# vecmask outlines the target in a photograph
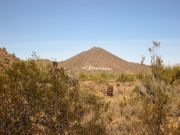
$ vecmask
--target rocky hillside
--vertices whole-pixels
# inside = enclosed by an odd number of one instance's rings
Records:
[[[135,73],[139,72],[143,70],[147,70],[148,68],[148,66],[130,62],[128,62],[116,56],[105,50],[101,48],[95,47],[94,47],[87,51],[85,51],[65,61],[60,62],[59,65],[67,69],[75,71],[80,71],[84,70],[89,71],[117,71],[127,73]]]
[[[0,64],[3,65],[7,66],[8,65],[18,60],[18,58],[16,58],[14,54],[9,54],[6,50],[5,48],[0,48]]]

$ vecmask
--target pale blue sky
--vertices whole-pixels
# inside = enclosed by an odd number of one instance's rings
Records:
[[[0,0],[0,47],[6,47],[11,53],[15,53],[18,57],[23,58],[31,57],[32,51],[36,51],[42,58],[48,58],[52,59],[63,60],[68,58],[75,54],[88,49],[94,46],[102,47],[126,60],[134,62],[139,62],[143,54],[147,57],[147,48],[151,46],[152,40],[156,40],[161,41],[161,54],[167,64],[171,64],[180,63],[180,0]]]

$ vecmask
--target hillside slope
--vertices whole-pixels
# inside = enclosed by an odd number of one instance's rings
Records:
[[[15,55],[8,53],[5,48],[0,48],[0,64],[2,64],[6,66],[18,60],[20,60],[16,57],[15,56]]]
[[[59,66],[61,66],[67,69],[75,71],[80,71],[84,70],[93,71],[104,71],[102,70],[109,71],[117,71],[125,73],[135,73],[148,69],[148,66],[143,65],[126,61],[116,56],[105,50],[101,48],[95,47],[94,47],[87,51],[85,51],[77,55],[59,63]]]

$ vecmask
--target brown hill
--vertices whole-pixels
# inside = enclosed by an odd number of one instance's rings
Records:
[[[93,47],[93,48],[87,51],[85,51],[65,61],[60,62],[59,65],[67,69],[77,71],[87,70],[90,71],[117,71],[125,73],[135,73],[148,69],[148,66],[130,62],[128,62],[116,56],[105,50],[101,48],[95,47]]]
[[[18,60],[18,58],[16,58],[14,54],[9,54],[6,50],[5,48],[0,48],[0,64],[4,66],[7,66],[12,63]]]

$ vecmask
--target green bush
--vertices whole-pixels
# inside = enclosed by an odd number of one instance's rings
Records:
[[[127,74],[121,73],[123,74],[120,74],[118,78],[115,80],[118,82],[131,82],[135,80],[135,76],[133,75]]]
[[[108,73],[100,72],[91,72],[93,73],[87,72],[81,72],[80,74],[79,72],[78,79],[81,81],[97,81],[102,80],[100,81],[105,81],[110,79],[110,75]]]
[[[86,77],[85,73],[79,73],[78,79],[82,81],[84,80],[88,80],[87,75]]]
[[[107,72],[90,72],[92,73],[88,72],[81,72],[80,74],[79,72],[78,79],[81,81],[104,81],[102,82],[106,81],[110,81],[125,82],[131,82],[135,80],[136,78],[137,77],[133,74],[118,73],[117,71],[117,73],[113,72],[115,73]]]

